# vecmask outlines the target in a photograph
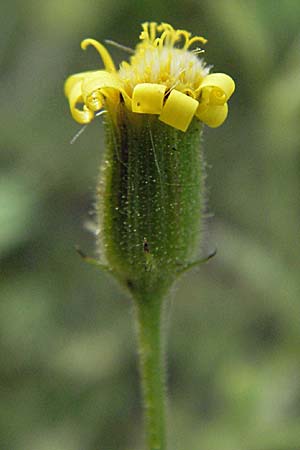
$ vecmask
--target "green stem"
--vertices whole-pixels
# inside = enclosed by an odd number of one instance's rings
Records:
[[[141,299],[135,299],[136,315],[138,326],[138,341],[140,364],[140,369],[144,404],[147,450],[166,450],[166,387],[166,378],[164,361],[162,337],[162,315],[163,301],[161,297],[155,298],[148,294]]]

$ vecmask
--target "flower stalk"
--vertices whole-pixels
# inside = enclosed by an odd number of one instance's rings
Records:
[[[167,450],[164,351],[162,321],[165,299],[171,287],[181,273],[194,265],[202,242],[202,216],[205,199],[204,179],[205,169],[201,145],[203,122],[211,127],[220,126],[227,117],[228,109],[227,103],[234,90],[234,82],[227,74],[210,74],[205,62],[197,56],[203,52],[199,49],[191,50],[191,46],[196,43],[205,44],[206,40],[199,36],[193,37],[185,30],[175,30],[167,24],[158,25],[154,23],[144,23],[139,43],[129,63],[123,61],[118,72],[106,48],[92,38],[82,42],[83,49],[90,45],[94,46],[104,62],[105,70],[82,73],[69,77],[65,85],[65,92],[68,97],[72,116],[78,123],[88,123],[100,113],[104,120],[106,139],[106,148],[97,191],[97,217],[98,221],[97,248],[101,264],[106,266],[110,272],[130,293],[135,305],[146,430],[148,450]]]
[[[166,377],[164,343],[164,331],[162,326],[163,316],[164,297],[155,297],[152,295],[145,295],[140,298],[134,299],[137,327],[138,346],[140,361],[140,373],[145,414],[145,430],[148,450],[166,450],[167,446],[166,427]]]

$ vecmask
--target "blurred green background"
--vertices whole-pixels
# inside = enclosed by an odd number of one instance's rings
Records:
[[[235,77],[237,90],[231,101],[229,118],[222,128],[205,130],[205,146],[208,165],[209,211],[215,215],[207,221],[207,249],[219,248],[215,260],[182,278],[174,294],[168,337],[170,450],[300,450],[300,304],[299,245],[300,217],[299,202],[300,166],[299,143],[300,106],[300,2],[296,0],[196,0],[175,1],[67,0],[29,0],[22,2],[4,0],[1,7],[0,72],[1,97],[0,112],[0,358],[0,450],[141,450],[143,439],[140,398],[131,305],[127,297],[110,278],[83,263],[74,250],[75,243],[89,254],[93,254],[93,235],[86,230],[93,217],[94,192],[103,150],[103,131],[101,120],[94,121],[72,146],[70,141],[80,128],[71,118],[63,94],[63,82],[69,74],[100,67],[96,51],[81,52],[80,42],[83,38],[110,39],[134,47],[140,31],[140,23],[146,20],[165,21],[209,38],[205,56],[215,71],[223,71]],[[113,47],[112,53],[117,63],[128,56]]]

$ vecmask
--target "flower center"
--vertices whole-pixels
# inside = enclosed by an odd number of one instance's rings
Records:
[[[167,46],[157,47],[141,44],[137,48],[135,55],[131,58],[130,63],[124,62],[120,65],[119,76],[124,84],[124,88],[130,97],[135,86],[140,83],[155,83],[164,85],[170,90],[175,88],[180,91],[188,93],[193,96],[193,92],[198,88],[204,78],[209,72],[209,68],[205,66],[205,62],[198,58],[196,54],[190,51]]]
[[[137,45],[135,54],[131,57],[130,63],[122,62],[120,66],[119,76],[123,83],[126,91],[130,97],[135,86],[140,83],[153,83],[162,84],[166,86],[168,90],[176,89],[195,97],[194,92],[199,86],[205,76],[209,73],[209,69],[203,60],[197,57],[197,53],[202,52],[198,48],[194,50],[189,50],[190,46],[196,42],[206,43],[206,39],[199,36],[191,37],[190,33],[184,30],[175,30],[171,25],[164,23],[158,26],[155,22],[143,23],[143,30],[140,36],[141,42]],[[181,42],[181,48],[174,46]],[[157,38],[157,32],[161,35]]]

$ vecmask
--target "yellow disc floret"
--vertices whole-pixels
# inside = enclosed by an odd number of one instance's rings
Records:
[[[160,120],[169,125],[185,132],[194,116],[211,127],[219,127],[227,117],[228,109],[227,102],[234,91],[235,85],[231,77],[221,73],[211,74],[203,59],[198,58],[198,54],[203,52],[200,48],[190,49],[196,43],[201,45],[206,43],[206,39],[200,36],[191,37],[190,33],[184,30],[175,30],[171,25],[164,23],[158,25],[154,22],[142,24],[142,31],[140,35],[140,42],[129,62],[122,62],[117,72],[110,55],[103,45],[92,39],[85,39],[81,45],[84,50],[90,45],[94,46],[103,60],[105,70],[77,74],[68,78],[65,85],[65,93],[68,98],[72,115],[75,120],[80,123],[89,123],[94,117],[96,112],[100,110],[108,103],[110,111],[117,107],[121,99],[125,102],[126,107],[134,113],[158,115]]]

